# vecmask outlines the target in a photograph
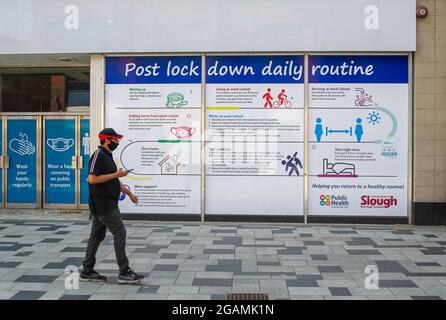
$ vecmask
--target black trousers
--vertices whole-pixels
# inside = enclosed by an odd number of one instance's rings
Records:
[[[122,220],[119,208],[116,208],[106,213],[96,214],[92,214],[92,225],[91,232],[87,247],[86,256],[83,265],[84,271],[92,271],[96,262],[96,255],[99,245],[105,239],[107,229],[111,232],[113,236],[116,258],[120,273],[127,271],[129,267],[129,261],[125,252],[126,240],[126,230]]]

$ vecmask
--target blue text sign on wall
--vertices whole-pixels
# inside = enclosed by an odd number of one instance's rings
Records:
[[[90,139],[89,126],[90,124],[89,119],[80,119],[80,130],[81,154],[83,161],[83,167],[80,173],[80,204],[88,204],[88,194],[89,196],[88,187],[88,166],[90,154]]]
[[[75,154],[75,119],[46,119],[45,122],[45,174],[45,203],[50,204],[75,204],[75,171],[72,167],[72,158]]]
[[[37,174],[37,145],[36,134],[37,124],[36,119],[7,119],[7,151],[9,158],[9,165],[7,181],[7,203],[16,203],[37,204],[37,190],[36,186]]]
[[[130,57],[106,57],[106,84],[131,84],[160,83],[201,83],[201,56],[172,56],[144,57],[142,56],[138,57],[132,56]]]
[[[209,83],[304,83],[304,56],[208,56],[206,59],[206,82]]]
[[[309,82],[312,83],[408,83],[408,56],[404,55],[394,55],[390,56],[309,56]]]

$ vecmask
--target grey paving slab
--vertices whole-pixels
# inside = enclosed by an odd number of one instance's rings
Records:
[[[198,294],[199,292],[199,286],[183,286],[176,285],[172,286],[160,286],[157,292],[157,293],[178,294],[182,294],[186,295],[191,294]]]
[[[229,279],[209,278],[197,278],[199,277],[195,278],[192,284],[194,286],[230,286],[232,287],[233,282],[233,278]]]
[[[410,297],[414,300],[444,300],[439,296],[412,296]]]
[[[314,287],[289,287],[288,289],[290,296],[300,296],[298,295],[307,296],[309,295],[314,296],[329,296],[330,292],[328,288]]]
[[[33,275],[23,275],[19,277],[13,282],[17,282],[36,283],[50,283],[54,281],[57,277],[55,276],[34,275]]]
[[[16,294],[20,292],[46,292],[40,298],[49,300],[71,295],[88,296],[92,299],[106,298],[115,299],[136,299],[140,297],[166,299],[176,294],[182,300],[187,294],[207,299],[221,297],[227,292],[245,291],[269,293],[271,299],[311,298],[310,293],[323,299],[345,299],[350,292],[352,299],[383,297],[396,299],[418,297],[446,297],[446,260],[445,247],[446,229],[425,227],[366,226],[288,225],[205,223],[188,224],[156,222],[126,222],[128,238],[127,247],[131,265],[136,271],[144,273],[147,277],[142,285],[127,289],[117,284],[117,269],[111,234],[107,235],[98,252],[96,268],[109,277],[109,283],[97,285],[81,283],[79,289],[65,292],[64,281],[66,277],[64,270],[67,265],[80,266],[83,260],[90,226],[89,222],[45,221],[9,220],[5,225],[0,213],[0,223],[4,229],[0,237],[0,267],[0,293],[8,290]],[[365,290],[365,268],[369,265],[375,265],[379,268],[380,290]],[[173,291],[176,287],[185,292]],[[8,299],[13,296],[3,293]]]
[[[319,266],[317,267],[320,273],[334,273],[339,272],[337,273],[342,273],[345,271],[341,268],[343,267],[335,266]]]
[[[200,286],[199,293],[200,294],[206,295],[208,294],[212,295],[213,294],[224,294],[230,292],[232,292],[232,285],[230,286]]]
[[[348,288],[344,287],[330,287],[329,290],[332,296],[346,296],[351,297],[352,295],[349,290]]]
[[[126,293],[105,293],[99,292],[101,293],[95,293],[88,299],[91,300],[123,300],[126,295]]]
[[[168,296],[168,294],[161,294],[141,293],[129,293],[124,296],[123,300],[166,300]]]
[[[44,291],[20,291],[15,294],[15,295],[8,299],[13,300],[37,300],[41,297],[47,292]]]
[[[177,271],[179,266],[175,264],[157,264],[153,267],[152,271]]]
[[[289,279],[285,280],[285,282],[288,288],[293,287],[319,287],[319,285],[316,279],[308,278],[303,278],[299,279]]]
[[[409,280],[380,280],[379,282],[379,286],[385,288],[416,288],[417,286],[413,281]]]
[[[63,295],[58,299],[61,300],[87,300],[92,296],[90,295]]]

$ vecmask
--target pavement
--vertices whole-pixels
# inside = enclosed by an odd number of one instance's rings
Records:
[[[127,232],[127,251],[132,269],[147,276],[140,285],[121,285],[117,283],[117,272],[112,235],[108,233],[97,254],[96,270],[109,278],[107,283],[76,283],[76,270],[82,263],[90,230],[90,222],[86,213],[61,213],[49,210],[0,210],[0,299],[51,300],[147,300],[224,300],[227,293],[265,293],[270,300],[287,299],[316,299],[320,300],[339,299],[383,300],[446,299],[446,227],[430,227],[399,225],[337,225],[278,223],[244,223],[125,221]],[[67,267],[75,272],[69,273]]]

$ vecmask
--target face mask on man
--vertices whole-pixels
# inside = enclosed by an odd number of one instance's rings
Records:
[[[115,141],[110,140],[110,142],[108,146],[111,152],[112,151],[113,151],[118,147],[119,143],[113,142]]]

